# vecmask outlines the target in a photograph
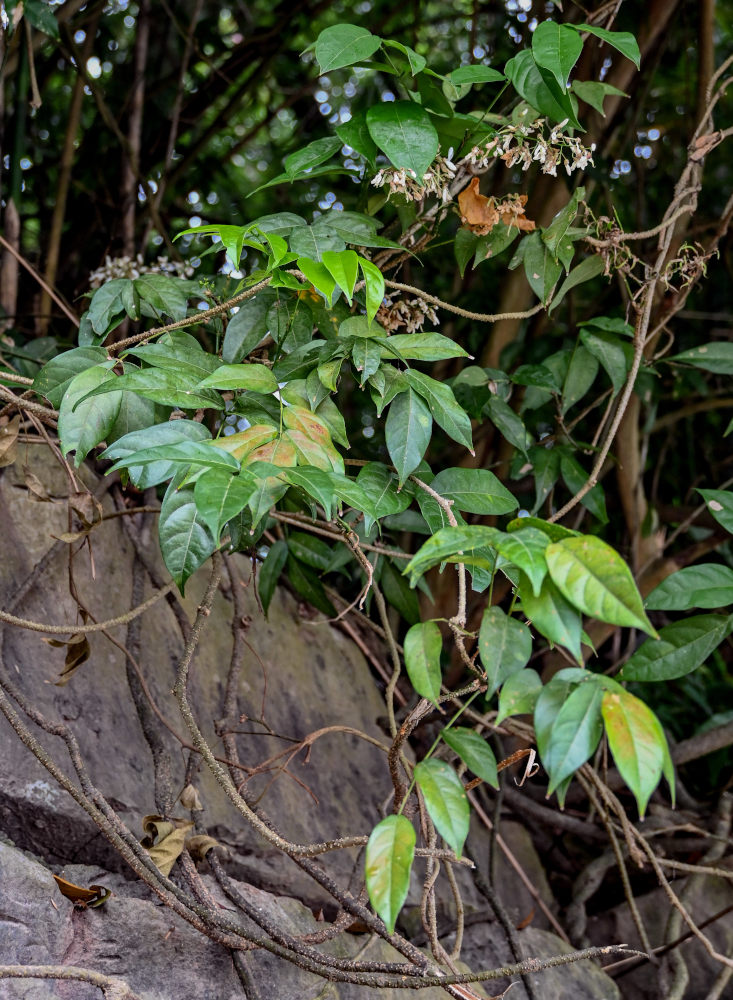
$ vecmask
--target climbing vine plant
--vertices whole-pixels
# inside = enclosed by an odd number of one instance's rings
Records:
[[[653,370],[644,355],[651,299],[662,282],[684,288],[704,272],[705,256],[689,246],[670,259],[668,238],[681,205],[676,198],[658,229],[661,267],[649,269],[632,251],[618,223],[593,216],[582,177],[593,161],[594,147],[585,143],[580,107],[599,111],[618,90],[606,82],[574,78],[585,45],[601,45],[640,65],[635,37],[588,24],[568,25],[546,19],[533,32],[531,45],[500,68],[471,64],[440,75],[412,48],[347,23],[325,28],[307,54],[324,76],[355,67],[391,75],[396,99],[360,106],[334,132],[288,155],[270,187],[332,176],[360,185],[360,211],[332,209],[309,220],[288,211],[265,215],[241,225],[209,223],[179,233],[244,275],[234,295],[217,304],[205,282],[159,274],[109,280],[90,295],[76,347],[50,360],[33,380],[32,390],[57,409],[61,449],[79,465],[91,454],[136,489],[161,491],[159,538],[164,561],[179,589],[219,549],[250,552],[257,561],[259,596],[265,613],[281,575],[304,598],[331,618],[357,607],[375,615],[392,659],[387,688],[395,810],[374,827],[365,850],[366,882],[373,907],[391,933],[407,894],[416,842],[412,816],[416,788],[438,833],[459,857],[468,833],[470,806],[463,772],[494,785],[503,766],[477,728],[460,724],[471,706],[495,707],[494,723],[532,714],[537,754],[561,805],[572,780],[600,747],[607,747],[642,816],[663,774],[674,796],[673,764],[661,722],[625,683],[670,680],[694,671],[731,632],[732,617],[712,613],[687,616],[656,631],[646,612],[721,608],[733,598],[730,570],[712,565],[672,574],[644,602],[625,559],[598,535],[608,519],[600,476],[634,387]],[[551,319],[568,294],[585,283],[621,279],[629,293],[627,311],[586,318],[573,345],[548,354],[542,363],[482,367],[454,337],[431,329],[446,308],[488,331],[503,315],[470,312],[390,277],[402,265],[450,243],[461,275],[506,252],[507,269],[522,269],[537,301],[520,319],[545,311]],[[482,176],[501,167],[578,181],[557,216],[543,229],[526,215],[527,198],[509,185],[501,197],[481,194]],[[615,676],[598,671],[583,616],[643,636]],[[565,417],[571,408],[588,399],[606,403],[606,415],[593,442],[578,448]],[[440,736],[415,767],[400,751],[411,730],[434,708],[445,714]],[[676,355],[674,364],[729,375],[733,365],[729,344],[712,344]],[[475,441],[489,434],[504,444],[503,475],[475,465]],[[420,701],[398,728],[392,699],[403,668]],[[431,615],[431,592],[439,573],[455,575],[455,608]],[[727,530],[733,529],[733,493],[703,489],[710,514]],[[550,643],[568,663],[544,681],[530,663],[534,649]],[[350,456],[352,429],[343,414],[355,405],[371,435],[359,434],[358,459]],[[591,513],[594,530],[584,533],[560,522],[579,502]],[[532,476],[535,498],[522,510],[512,481]],[[468,625],[467,595],[486,594],[478,628]],[[445,686],[449,647],[461,668],[460,688]],[[343,575],[356,586],[348,605],[329,584]],[[430,457],[448,452],[455,462],[434,474]],[[571,498],[558,510],[553,501],[563,488]],[[121,337],[132,321],[150,328]]]

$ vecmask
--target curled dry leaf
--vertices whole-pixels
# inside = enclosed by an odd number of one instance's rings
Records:
[[[192,811],[202,811],[203,809],[197,790],[192,784],[188,784],[181,793],[179,800],[183,808]]]
[[[83,633],[75,633],[67,640],[62,640],[43,638],[48,645],[58,648],[66,648],[64,667],[57,681],[55,682],[56,686],[62,686],[66,684],[78,667],[88,660],[91,652],[87,636]]]
[[[53,498],[49,494],[40,480],[30,469],[27,465],[23,465],[24,481],[24,485],[28,490],[31,498],[41,502],[53,502]]]
[[[207,835],[195,835],[185,840],[185,847],[191,855],[194,861],[203,861],[209,851],[216,848],[222,851],[227,849],[214,838]]]
[[[111,891],[100,885],[93,884],[86,888],[74,884],[54,874],[54,879],[62,895],[72,901],[75,906],[82,908],[100,906],[112,895]]]
[[[92,528],[102,520],[103,510],[101,503],[89,491],[81,491],[70,494],[68,502],[70,507],[77,516],[86,530]]]
[[[167,877],[176,861],[184,849],[186,834],[195,826],[192,822],[174,818],[166,820],[160,815],[148,815],[143,818],[142,826],[147,835],[141,839],[141,843],[161,873]]]
[[[535,230],[535,222],[525,217],[524,210],[527,200],[527,195],[509,195],[500,200],[482,195],[479,191],[479,177],[473,177],[467,187],[457,195],[463,225],[478,235],[486,235],[500,222],[509,227],[513,226],[522,231],[529,232]]]
[[[18,414],[8,422],[0,426],[0,468],[6,467],[11,465],[15,462],[17,455],[17,442],[20,425],[20,415]]]

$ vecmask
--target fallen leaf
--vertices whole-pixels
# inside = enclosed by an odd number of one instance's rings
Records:
[[[100,906],[110,897],[111,891],[100,885],[94,884],[88,888],[84,888],[55,875],[52,875],[62,895],[72,901],[74,905],[83,908]]]
[[[82,523],[84,527],[88,529],[98,524],[102,520],[103,510],[101,503],[88,490],[71,494],[68,501],[70,507]]]

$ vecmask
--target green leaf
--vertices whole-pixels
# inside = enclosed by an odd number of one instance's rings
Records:
[[[569,777],[592,756],[599,742],[602,731],[601,705],[604,695],[603,687],[589,678],[586,682],[579,685],[569,696],[560,709],[552,725],[543,763],[550,777],[548,795],[552,793],[562,781]]]
[[[109,382],[115,383],[119,381],[109,369],[100,365],[82,371],[70,381],[64,393],[59,409],[58,431],[64,455],[75,450],[75,465],[79,467],[90,450],[104,440],[113,427],[121,406],[122,392],[112,392],[103,396],[89,398],[92,390]],[[111,366],[114,362],[106,362]]]
[[[401,393],[391,402],[385,425],[385,440],[390,457],[397,470],[401,485],[420,463],[430,442],[432,427],[432,418],[429,410],[418,394],[408,388],[406,392]]]
[[[656,717],[645,703],[623,689],[605,692],[602,701],[602,713],[609,745],[620,774],[636,798],[641,819],[643,818],[649,798],[656,787],[663,772],[668,751],[667,741]]]
[[[156,415],[156,407],[153,402],[128,392],[123,392],[120,408],[115,423],[107,435],[106,439],[110,444],[129,433],[149,428],[155,425]]]
[[[420,622],[420,609],[418,596],[416,591],[410,588],[408,583],[390,560],[384,559],[379,580],[380,586],[385,598],[399,613],[404,620],[411,626]]]
[[[646,610],[683,611],[695,608],[722,608],[733,603],[733,569],[719,564],[707,563],[680,569],[670,575],[648,595],[645,601]]]
[[[627,355],[628,346],[612,334],[601,331],[595,331],[591,329],[582,329],[580,335],[580,339],[585,348],[597,359],[608,375],[612,383],[614,396],[622,389],[626,381],[630,360]]]
[[[376,170],[377,147],[368,130],[365,113],[357,113],[348,121],[337,126],[335,130],[338,137],[344,144],[349,146],[358,154],[364,157],[372,168]]]
[[[393,933],[397,917],[407,897],[416,841],[415,831],[410,821],[402,815],[390,815],[380,822],[371,833],[365,850],[365,873],[366,885],[372,907],[384,922],[389,933]]]
[[[256,479],[245,471],[237,475],[220,468],[211,468],[203,473],[196,481],[194,488],[194,500],[201,519],[218,543],[222,529],[226,523],[237,515],[247,506],[249,499],[256,487]]]
[[[150,314],[159,319],[166,316],[175,321],[185,318],[187,310],[188,290],[189,283],[184,279],[177,278],[170,275],[153,273],[143,275],[135,279],[133,283],[135,293],[139,296],[142,303],[146,303],[150,306],[150,310],[143,310],[146,314]]]
[[[603,107],[605,97],[612,95],[624,97],[628,97],[628,94],[616,87],[608,83],[595,81],[584,81],[574,80],[570,89],[576,94],[579,99],[595,109],[598,113],[605,117],[605,113]]]
[[[487,782],[495,788],[499,788],[496,760],[494,754],[485,739],[474,730],[466,727],[451,727],[443,730],[441,736],[445,743],[458,754],[461,759],[476,776]]]
[[[536,671],[530,668],[526,668],[509,676],[504,683],[499,694],[499,701],[498,712],[495,722],[496,727],[508,717],[533,712],[542,687],[542,682]]]
[[[379,149],[384,153],[396,168],[407,170],[418,184],[422,184],[424,175],[438,152],[439,141],[437,133],[427,112],[421,107],[409,101],[397,101],[378,104],[369,108],[366,117],[369,133]]]
[[[563,387],[562,398],[562,411],[563,415],[586,395],[595,380],[599,367],[597,358],[581,344],[577,344],[572,355]]]
[[[213,390],[198,390],[198,377],[182,372],[177,374],[172,371],[161,369],[150,368],[142,370],[134,370],[117,377],[114,384],[106,380],[87,395],[90,397],[109,392],[131,391],[162,405],[187,409],[211,408],[224,409],[224,403],[221,397]]]
[[[545,20],[538,24],[532,36],[532,54],[536,63],[550,71],[561,90],[566,90],[570,73],[575,65],[582,51],[582,40],[572,27],[549,20]]]
[[[310,258],[317,262],[322,262],[322,253],[327,252],[340,252],[346,250],[346,245],[343,239],[334,231],[323,225],[318,227],[310,226],[297,229],[290,235],[289,242],[291,251],[301,256]]]
[[[305,277],[317,290],[323,294],[329,306],[332,305],[334,292],[336,287],[336,282],[329,271],[323,263],[319,263],[306,257],[299,257],[296,264]]]
[[[451,438],[464,446],[473,454],[471,421],[464,409],[459,405],[451,388],[443,383],[413,369],[409,369],[403,373],[408,384],[425,399],[435,420]]]
[[[518,502],[493,473],[484,469],[472,469],[459,467],[442,470],[429,485],[441,496],[454,501],[454,506],[461,511],[478,514],[497,515],[510,513],[518,507]]]
[[[638,70],[640,67],[640,51],[635,37],[630,32],[613,32],[594,25],[582,24],[573,26],[578,32],[587,32],[606,42],[635,64]]]
[[[208,559],[217,546],[216,541],[197,509],[192,485],[177,489],[177,478],[169,485],[162,503],[159,518],[159,538],[162,556],[167,568],[183,595],[187,579]]]
[[[420,73],[425,67],[427,63],[426,59],[413,49],[397,41],[389,39],[384,39],[383,45],[400,51],[407,59],[411,74],[414,76]]]
[[[291,554],[301,562],[321,572],[328,570],[333,560],[333,551],[328,544],[322,540],[305,532],[291,531],[288,537],[288,547]]]
[[[605,263],[600,256],[595,255],[584,259],[575,267],[571,270],[553,299],[548,311],[550,313],[557,307],[571,289],[602,274],[605,269]]]
[[[242,361],[264,338],[268,332],[266,320],[269,309],[277,299],[277,292],[271,288],[266,288],[242,303],[233,317],[229,320],[222,347],[222,358],[225,363],[236,363]]]
[[[362,387],[366,382],[379,368],[381,361],[381,351],[380,344],[370,337],[355,337],[352,349],[352,360],[354,367],[359,374],[359,383]]]
[[[643,682],[672,680],[686,675],[699,667],[731,632],[728,616],[700,615],[687,618],[661,628],[658,640],[647,640],[639,647],[623,667],[619,680]]]
[[[456,856],[460,857],[469,830],[470,812],[467,796],[460,780],[454,770],[445,762],[431,758],[417,764],[415,768],[415,779],[423,794],[428,812],[438,832],[455,852]]]
[[[523,611],[537,630],[549,640],[568,649],[577,662],[582,663],[581,644],[582,620],[578,612],[563,596],[550,579],[545,578],[538,596],[535,595],[528,579],[520,576],[520,589]]]
[[[703,489],[696,490],[702,495],[709,512],[716,521],[728,532],[733,534],[733,492],[721,490]]]
[[[295,468],[283,469],[278,476],[290,485],[299,488],[323,507],[327,520],[331,519],[332,506],[335,498],[334,489],[329,472],[312,466],[300,466]]]
[[[350,24],[339,24],[324,29],[319,35],[315,45],[315,54],[322,74],[367,60],[375,53],[382,43],[379,37],[371,34],[367,29]]]
[[[533,291],[543,303],[547,302],[560,276],[562,269],[561,265],[556,261],[553,251],[543,242],[540,232],[536,231],[524,239],[525,248],[523,261],[526,276]]]
[[[41,0],[24,0],[22,9],[29,23],[35,28],[55,39],[59,39],[59,28],[52,9],[49,5]]]
[[[287,560],[288,552],[287,542],[279,540],[270,546],[257,576],[257,583],[258,591],[263,610],[266,616],[280,576]]]
[[[357,277],[359,258],[353,250],[345,250],[338,253],[331,251],[322,252],[322,262],[334,279],[339,287],[343,290],[348,301],[351,306],[353,292]]]
[[[546,551],[547,566],[553,582],[568,601],[586,615],[611,624],[638,628],[657,638],[657,633],[646,616],[641,598],[629,568],[618,553],[605,542],[593,535],[574,538],[567,538],[551,544]]]
[[[338,137],[326,137],[312,142],[287,156],[284,161],[285,172],[292,181],[299,176],[304,174],[328,160],[340,149],[342,142]]]
[[[212,388],[222,390],[247,390],[262,394],[270,394],[278,390],[278,383],[270,368],[263,364],[255,363],[223,365],[199,383],[197,389]]]
[[[398,492],[398,484],[397,477],[387,466],[377,462],[370,462],[361,469],[356,480],[358,485],[369,495],[378,518],[402,512],[409,506],[412,498],[407,490]]]
[[[708,343],[669,357],[665,360],[685,363],[700,369],[717,374],[733,375],[733,343],[722,341]]]
[[[407,673],[414,690],[422,697],[436,704],[440,691],[442,678],[440,664],[440,659],[442,648],[442,639],[439,627],[434,621],[413,625],[406,634],[404,641],[404,656]]]
[[[492,394],[484,407],[484,411],[506,440],[525,455],[529,454],[528,449],[533,441],[522,420],[511,408],[507,403],[496,394]]]
[[[511,533],[524,530],[529,527],[535,528],[546,534],[551,541],[558,541],[563,538],[579,536],[579,532],[567,528],[561,525],[548,522],[538,517],[526,516],[516,518],[507,524],[506,528],[507,532]]]
[[[210,433],[204,425],[195,421],[182,419],[151,426],[128,433],[111,444],[101,455],[101,459],[112,461],[125,460],[131,455],[144,449],[158,445],[172,445],[187,441],[202,441],[210,439]],[[170,479],[180,467],[176,462],[163,461],[157,463],[127,468],[131,481],[140,489],[143,490]]]
[[[252,516],[252,528],[255,529],[261,520],[269,511],[287,492],[288,486],[277,477],[272,476],[258,479],[256,487],[247,504]]]
[[[562,477],[569,491],[574,495],[585,485],[588,475],[571,452],[563,450],[560,454],[560,466]],[[608,519],[603,488],[598,482],[579,502],[604,524],[608,523]]]
[[[497,82],[505,79],[504,74],[488,66],[482,65],[471,65],[461,67],[453,71],[449,75],[450,81],[457,87],[466,84],[478,84],[488,82]]]
[[[414,585],[418,578],[430,568],[458,554],[461,561],[470,562],[472,552],[483,549],[487,545],[495,546],[503,534],[498,529],[480,525],[460,525],[441,528],[428,539],[415,554],[405,568],[404,574],[410,576],[411,585]]]
[[[543,532],[532,527],[528,527],[522,531],[510,534],[500,533],[495,545],[500,554],[520,569],[531,582],[535,596],[539,596],[543,581],[547,573],[547,566],[545,555],[548,544],[548,536]]]
[[[328,617],[335,617],[336,613],[332,604],[326,595],[318,576],[291,555],[289,555],[287,562],[288,577],[293,587],[303,598]]]
[[[584,187],[578,187],[574,192],[569,202],[553,219],[549,226],[542,230],[541,235],[542,240],[557,260],[560,255],[561,246],[577,214],[580,202],[585,196],[585,191]],[[574,37],[579,41],[578,36]]]
[[[366,289],[366,306],[368,323],[371,324],[384,299],[385,287],[384,279],[378,267],[364,258],[359,257],[359,265],[364,278]]]
[[[133,467],[161,462],[170,462],[177,466],[184,465],[191,465],[223,469],[232,474],[239,471],[239,461],[222,448],[212,447],[212,442],[186,440],[175,444],[161,444],[135,452],[117,462],[109,471],[111,472],[129,465]]]
[[[536,494],[536,498],[533,510],[538,510],[546,500],[559,478],[560,470],[560,454],[557,450],[540,445],[536,445],[528,449],[528,457],[532,463]]]
[[[78,347],[58,355],[46,363],[35,377],[31,387],[32,391],[45,397],[54,408],[58,408],[65,393],[71,382],[78,374],[107,360],[107,351],[100,347]]]
[[[562,670],[552,678],[546,686],[542,688],[536,701],[533,718],[537,747],[542,762],[548,754],[552,726],[576,681],[582,679],[587,675],[586,671],[575,668],[574,673],[579,676],[575,677],[571,674],[567,676],[570,671]]]
[[[521,97],[541,113],[557,123],[567,120],[572,127],[582,130],[570,97],[558,84],[551,72],[537,64],[531,51],[526,50],[509,60],[505,66],[505,73]]]
[[[187,334],[180,331],[175,331],[162,336],[158,342],[131,348],[125,352],[125,357],[133,356],[143,360],[145,364],[194,377],[199,380],[204,378],[218,369],[221,363],[216,356],[205,352],[197,342]]]
[[[95,333],[101,335],[106,333],[115,317],[124,312],[124,292],[132,290],[132,282],[128,279],[111,279],[93,293],[87,314],[89,320]]]
[[[455,341],[443,335],[433,332],[418,332],[411,334],[399,334],[391,335],[388,339],[388,343],[392,349],[397,351],[405,359],[431,362],[459,357],[469,357],[468,353]],[[382,352],[382,358],[394,357],[394,353],[383,347]]]
[[[525,624],[507,615],[500,607],[492,606],[484,611],[479,633],[478,646],[482,664],[488,678],[487,699],[511,676],[526,666],[532,651],[532,635]]]

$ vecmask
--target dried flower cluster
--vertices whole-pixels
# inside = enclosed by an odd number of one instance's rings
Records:
[[[409,201],[420,201],[431,195],[437,196],[445,203],[452,199],[450,187],[458,169],[450,157],[451,150],[448,157],[437,156],[429,169],[422,177],[422,183],[418,183],[417,174],[412,170],[405,168],[383,167],[370,182],[375,187],[388,186],[390,194],[401,194]]]
[[[393,303],[391,296],[386,295],[376,317],[377,321],[389,332],[393,332],[404,327],[407,333],[414,333],[422,328],[427,319],[434,325],[439,325],[439,319],[433,307],[422,298],[414,298],[410,300],[401,299]]]
[[[191,278],[194,274],[194,268],[186,262],[172,261],[167,256],[159,256],[154,264],[146,265],[141,254],[137,254],[134,259],[128,256],[112,258],[106,255],[104,264],[91,273],[89,282],[92,289],[96,289],[109,280],[120,278],[128,278],[133,279],[145,274],[166,274],[183,278]]]
[[[584,169],[593,162],[594,143],[590,148],[584,147],[579,139],[563,133],[567,120],[556,125],[546,134],[546,119],[540,118],[533,122],[505,125],[485,144],[473,147],[464,160],[478,170],[486,169],[494,158],[500,157],[509,167],[520,164],[525,171],[535,162],[539,163],[542,172],[556,177],[558,167],[563,166],[569,176],[575,169]]]

